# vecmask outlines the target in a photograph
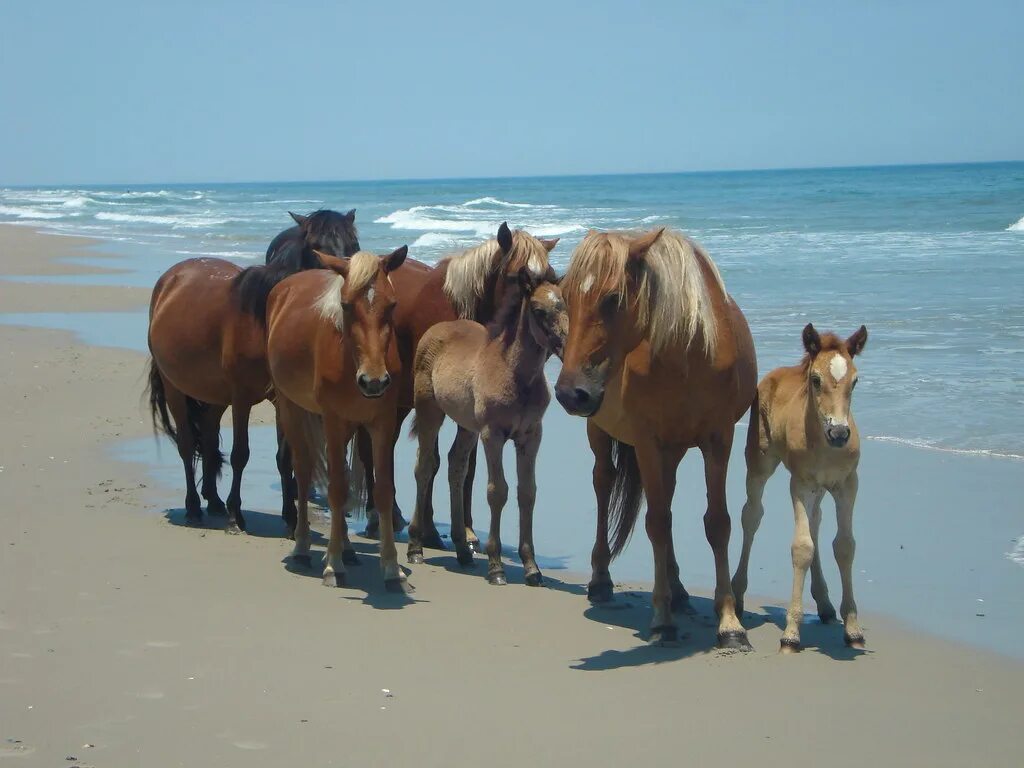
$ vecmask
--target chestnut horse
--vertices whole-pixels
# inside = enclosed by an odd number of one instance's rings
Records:
[[[800,650],[799,626],[803,618],[802,598],[807,570],[811,568],[811,590],[821,622],[830,623],[837,615],[830,601],[821,566],[818,536],[821,519],[821,500],[828,490],[836,504],[837,533],[832,545],[842,580],[841,614],[844,624],[844,641],[853,648],[864,648],[864,638],[859,625],[852,583],[852,569],[855,547],[851,521],[858,487],[859,434],[849,405],[859,376],[852,359],[863,351],[868,335],[863,325],[845,341],[832,334],[819,335],[811,323],[803,329],[804,358],[800,365],[775,369],[761,381],[750,418],[746,450],[747,474],[747,500],[742,512],[743,548],[732,586],[741,616],[752,542],[763,515],[762,495],[767,482],[781,461],[791,474],[790,489],[795,518],[795,528],[791,551],[793,570],[792,594],[780,650],[786,652]]]
[[[699,447],[704,459],[708,506],[704,519],[706,534],[714,555],[716,575],[715,607],[719,617],[719,646],[750,649],[745,632],[737,617],[728,564],[730,522],[726,502],[726,475],[736,422],[750,406],[758,379],[753,343],[744,315],[727,292],[715,264],[698,245],[676,231],[658,229],[642,234],[590,232],[575,250],[562,286],[569,316],[569,333],[555,396],[569,413],[586,417],[588,437],[595,459],[593,479],[597,502],[597,530],[588,595],[593,602],[610,601],[613,587],[608,568],[611,558],[623,549],[636,522],[643,494],[647,499],[646,528],[654,553],[652,640],[673,641],[679,636],[671,609],[688,607],[688,596],[680,581],[672,539],[672,503],[678,466],[688,448]]]
[[[203,473],[202,490],[209,515],[224,514],[225,506],[217,494],[217,480],[223,460],[219,447],[221,418],[229,404],[232,408],[233,442],[230,460],[233,472],[232,485],[227,501],[227,531],[237,533],[245,528],[240,495],[241,476],[249,458],[248,423],[251,408],[266,398],[270,385],[265,356],[265,341],[263,329],[253,316],[242,311],[232,295],[232,285],[242,270],[232,262],[210,258],[189,259],[172,266],[156,283],[151,298],[148,338],[150,353],[149,398],[154,423],[175,442],[184,467],[186,486],[186,522],[198,525],[202,519],[201,501],[195,487],[195,461],[201,457]]]
[[[388,591],[406,591],[408,583],[397,562],[392,515],[394,492],[393,463],[394,434],[397,426],[397,388],[391,383],[400,376],[401,364],[393,335],[392,321],[397,299],[390,277],[404,262],[408,249],[404,246],[384,257],[361,251],[346,260],[318,253],[321,262],[331,270],[304,270],[280,281],[266,299],[267,357],[274,387],[276,408],[286,441],[291,446],[297,484],[298,512],[293,558],[308,565],[311,538],[308,514],[308,492],[315,473],[325,459],[331,527],[323,578],[327,586],[343,586],[346,563],[355,562],[355,554],[349,539],[344,510],[349,491],[345,449],[359,427],[365,427],[370,436],[377,475],[373,500],[380,513],[381,539],[381,566]]]
[[[543,577],[535,559],[532,529],[536,492],[535,467],[542,434],[541,420],[551,399],[543,368],[551,353],[560,353],[566,336],[567,316],[558,285],[540,281],[526,265],[520,269],[516,289],[508,292],[495,320],[486,328],[468,319],[439,323],[425,333],[417,349],[415,364],[415,420],[413,430],[419,441],[416,470],[417,498],[414,526],[420,527],[427,494],[438,469],[437,436],[446,415],[458,424],[458,434],[449,457],[449,481],[451,496],[452,532],[459,564],[467,566],[474,562],[464,523],[463,494],[469,454],[482,436],[488,469],[487,495],[491,511],[490,533],[487,544],[489,583],[497,585],[507,584],[501,557],[500,520],[509,493],[502,462],[503,447],[510,438],[516,446],[520,524],[519,553],[528,586],[540,585]],[[410,542],[410,557],[416,555]]]

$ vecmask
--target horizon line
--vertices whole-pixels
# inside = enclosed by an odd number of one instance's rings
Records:
[[[455,176],[444,177],[426,176],[367,178],[251,179],[232,181],[192,180],[188,181],[82,182],[66,182],[27,184],[3,184],[7,189],[69,186],[103,187],[132,185],[139,186],[253,185],[264,184],[298,185],[303,184],[353,184],[503,180],[512,179],[558,179],[645,176],[712,175],[723,174],[766,173],[812,171],[870,170],[914,168],[1024,164],[1024,159],[1004,159],[1000,160],[921,162],[810,166],[787,166],[751,168],[654,171],[620,171],[585,173]]]

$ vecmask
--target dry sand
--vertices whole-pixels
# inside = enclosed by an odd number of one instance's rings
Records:
[[[648,616],[646,587],[626,584],[612,609],[589,608],[579,579],[550,580],[548,588],[488,587],[481,574],[457,573],[453,557],[439,553],[412,573],[417,590],[409,601],[383,592],[374,543],[355,539],[363,558],[347,590],[324,589],[313,574],[288,572],[281,560],[290,551],[268,509],[259,535],[233,536],[171,525],[159,511],[181,503],[181,487],[147,487],[144,465],[116,462],[107,449],[113,439],[145,434],[149,427],[140,405],[145,357],[130,352],[80,345],[67,332],[0,327],[0,764],[109,766],[456,765],[791,764],[819,759],[831,765],[1021,765],[1024,664],[915,633],[871,616],[866,622],[870,650],[858,655],[843,648],[839,627],[805,626],[806,651],[793,657],[776,654],[780,628],[757,618],[750,634],[755,653],[725,654],[714,650],[714,626],[708,615],[679,621],[689,636],[679,648],[648,647],[643,638]],[[0,226],[0,272],[44,272],[52,275],[71,269],[54,260],[82,244]],[[53,310],[54,286],[2,284],[0,312],[15,295],[22,310]],[[63,309],[118,308],[116,295],[107,305],[91,287],[62,295]]]

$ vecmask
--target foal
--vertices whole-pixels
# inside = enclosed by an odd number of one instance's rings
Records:
[[[790,489],[796,525],[792,547],[793,589],[780,650],[790,652],[800,649],[799,626],[803,616],[802,599],[806,571],[811,567],[811,591],[822,623],[828,623],[836,618],[821,568],[818,540],[823,495],[827,490],[835,500],[839,528],[832,546],[841,574],[843,596],[840,611],[844,624],[844,639],[849,646],[862,649],[865,641],[858,622],[852,583],[852,568],[855,546],[852,530],[852,514],[858,486],[859,436],[849,407],[858,376],[852,358],[863,351],[868,335],[864,325],[845,341],[831,333],[820,336],[811,323],[802,330],[806,355],[800,365],[773,370],[760,383],[751,413],[746,450],[747,474],[747,500],[742,513],[743,539],[742,552],[733,583],[739,614],[742,610],[751,546],[763,514],[762,497],[766,482],[781,461],[791,473]]]
[[[497,586],[507,583],[501,559],[500,518],[509,493],[501,461],[505,442],[511,438],[516,447],[520,522],[519,554],[524,567],[526,585],[539,586],[543,578],[534,556],[532,525],[536,491],[535,464],[542,434],[541,420],[551,398],[542,369],[551,352],[560,355],[569,323],[558,285],[541,281],[524,265],[515,278],[505,279],[516,287],[506,289],[503,305],[488,328],[467,319],[439,323],[426,332],[418,346],[414,368],[416,418],[412,429],[419,441],[416,470],[417,494],[413,527],[421,524],[439,462],[437,455],[437,435],[446,415],[458,423],[457,435],[449,455],[452,532],[459,564],[467,567],[473,560],[473,551],[467,538],[463,492],[469,459],[479,436],[483,439],[488,471],[487,497],[491,512],[490,533],[486,548],[489,561],[487,581]],[[414,562],[422,562],[422,547],[410,542],[409,555]]]

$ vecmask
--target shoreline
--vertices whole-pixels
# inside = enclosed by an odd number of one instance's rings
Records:
[[[792,658],[776,654],[779,631],[771,612],[744,619],[756,651],[742,656],[715,651],[707,593],[696,589],[698,617],[679,619],[686,638],[678,648],[652,648],[645,643],[648,584],[627,582],[608,609],[588,606],[581,583],[564,571],[548,570],[548,588],[525,588],[512,566],[508,587],[489,587],[480,568],[461,573],[451,553],[433,553],[410,577],[417,590],[408,601],[383,593],[374,543],[354,537],[363,564],[352,570],[353,588],[325,590],[314,574],[289,572],[280,561],[288,552],[274,506],[250,513],[261,531],[241,538],[168,524],[161,511],[181,506],[180,467],[171,486],[153,482],[154,469],[114,456],[113,442],[151,434],[140,403],[145,356],[133,351],[80,344],[67,332],[0,325],[8,371],[0,377],[0,484],[7,509],[0,522],[0,629],[0,752],[49,765],[74,755],[82,765],[279,765],[296,760],[349,766],[387,758],[450,766],[453,752],[482,747],[471,737],[485,734],[494,745],[515,745],[488,760],[499,765],[521,764],[524,732],[537,765],[648,759],[660,764],[681,754],[673,736],[685,727],[687,758],[710,761],[755,760],[764,765],[790,764],[794,723],[819,740],[847,745],[829,760],[838,764],[1014,764],[1024,744],[1016,726],[1024,669],[1020,661],[909,629],[877,616],[870,602],[861,597],[869,646],[863,655],[844,648],[838,627],[803,626],[807,650]],[[68,311],[109,311],[137,298],[91,286],[62,286]],[[26,311],[49,306],[51,285],[18,282],[17,291]],[[61,240],[45,246],[37,233],[25,246],[29,252],[70,255]],[[780,691],[800,689],[802,708],[779,706]],[[0,273],[6,269],[7,227],[0,227]],[[760,538],[758,548],[775,560],[785,555]],[[740,500],[731,498],[736,538]],[[254,452],[249,467],[273,459]],[[752,578],[751,607],[761,592]],[[469,744],[450,738],[465,731]]]

